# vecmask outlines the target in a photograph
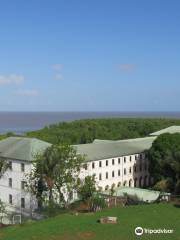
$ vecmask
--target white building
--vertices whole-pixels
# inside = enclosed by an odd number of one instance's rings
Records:
[[[151,179],[148,170],[149,164],[144,152],[149,149],[156,138],[156,133],[153,133],[151,137],[116,141],[102,140],[96,140],[92,143],[88,144],[74,145],[78,153],[86,156],[87,169],[82,168],[80,174],[80,178],[84,178],[86,176],[95,174],[98,187],[104,190],[112,187],[112,185],[116,187],[121,186],[141,187],[150,185]],[[29,193],[24,190],[26,176],[31,172],[32,167],[32,163],[36,154],[44,151],[51,144],[34,138],[14,137],[10,137],[0,142],[0,158],[11,163],[10,169],[8,169],[0,180],[0,199],[9,206],[19,209],[23,209],[28,211],[33,208],[36,208],[36,201]],[[175,130],[180,132],[180,129]],[[166,132],[165,128],[164,132]]]

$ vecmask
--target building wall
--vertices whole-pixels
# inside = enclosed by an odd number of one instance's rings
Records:
[[[146,158],[144,153],[140,154],[136,154],[128,156],[118,157],[99,160],[95,161],[87,162],[87,169],[82,169],[80,173],[80,178],[82,179],[89,175],[95,174],[96,177],[97,187],[103,190],[110,189],[113,184],[115,187],[122,186],[141,187],[149,185],[149,179],[150,179],[148,171],[148,161]],[[26,176],[31,172],[32,166],[31,162],[14,160],[8,160],[12,162],[12,170],[8,170],[0,180],[0,199],[7,204],[22,210],[21,199],[24,198],[25,202],[25,210],[29,210],[37,207],[37,203],[35,199],[32,198],[30,194],[23,190],[21,186],[21,182],[26,180]],[[9,201],[9,195],[12,195],[12,205]],[[10,177],[12,180],[12,187],[9,186],[9,181]],[[24,171],[22,171],[21,166],[22,163],[24,163]],[[108,178],[105,177],[108,173]],[[108,162],[108,165],[105,164]]]
[[[86,176],[95,174],[96,178],[97,186],[103,189],[104,190],[111,187],[113,184],[115,187],[122,186],[139,187],[148,186],[150,181],[150,178],[148,170],[148,161],[146,158],[144,153],[140,153],[142,154],[136,154],[127,156],[112,158],[105,159],[89,162],[87,164],[87,169],[82,169],[80,174],[80,178],[84,178]],[[108,162],[108,166],[107,167],[106,162]],[[108,178],[107,176],[108,173]]]
[[[24,200],[25,208],[22,208],[23,209],[30,209],[32,204],[33,205],[35,204],[33,199],[32,199],[29,193],[22,189],[22,184],[21,182],[26,180],[26,175],[31,172],[32,164],[26,161],[13,160],[9,160],[7,161],[12,162],[12,170],[8,169],[0,180],[0,199],[8,205],[14,207],[18,209],[21,209],[22,206],[21,202],[22,200],[20,199],[24,198]],[[12,188],[9,184],[10,180],[8,179],[12,179]],[[24,164],[24,171],[22,171],[21,166],[21,164]],[[10,203],[10,195],[12,195],[12,203]]]

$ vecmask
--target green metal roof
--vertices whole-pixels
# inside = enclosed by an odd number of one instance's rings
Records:
[[[78,153],[86,156],[85,160],[87,161],[91,161],[109,158],[116,157],[124,156],[138,153],[143,152],[151,147],[153,142],[156,138],[157,137],[145,137],[147,138],[131,139],[127,140],[111,141],[103,141],[99,140],[94,143],[75,145],[74,146]]]
[[[130,155],[138,153],[143,152],[151,147],[153,142],[157,137],[160,134],[168,132],[171,133],[180,132],[180,126],[171,126],[173,127],[166,128],[154,133],[152,133],[150,137],[132,139],[120,140],[112,141],[114,140],[102,140],[96,139],[93,143],[85,144],[73,145],[79,154],[85,155],[85,161],[91,161],[103,159],[123,156]],[[33,161],[35,154],[39,153],[45,150],[45,149],[52,144],[34,138],[16,137],[10,137],[0,141],[0,156],[6,158],[24,160],[29,161]]]
[[[154,141],[156,137],[152,136],[152,137],[135,138],[131,139],[116,140],[108,140],[96,139],[92,142],[95,144],[100,143],[119,143],[126,142],[131,143],[129,142],[134,142],[138,141],[136,142],[143,141],[144,141],[154,138]]]
[[[152,136],[157,136],[161,134],[168,133],[172,134],[175,133],[180,133],[180,126],[171,126],[169,127],[156,132],[149,134]]]
[[[135,196],[140,200],[146,202],[152,202],[156,201],[159,197],[161,193],[158,191],[149,190],[140,188],[130,187],[119,187],[115,189],[114,197],[115,196],[124,196],[126,194],[130,196]],[[103,194],[111,195],[110,194],[110,190],[106,191],[104,191]]]
[[[36,139],[36,138],[15,137],[10,137],[0,141],[0,157],[2,157],[10,159],[15,159],[29,161],[33,161],[36,154],[39,153],[40,153],[52,144]]]

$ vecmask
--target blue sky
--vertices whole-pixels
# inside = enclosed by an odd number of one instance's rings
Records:
[[[0,6],[0,111],[180,111],[180,1],[153,0],[149,1],[139,0],[110,0],[33,0],[29,1],[19,0],[1,0]]]

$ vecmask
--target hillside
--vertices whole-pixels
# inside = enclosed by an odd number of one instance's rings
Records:
[[[37,222],[29,223],[20,226],[8,227],[0,231],[0,240],[71,240],[111,240],[109,239],[118,240],[129,240],[136,239],[134,232],[134,229],[138,226],[154,229],[163,228],[170,229],[174,229],[174,234],[157,234],[155,236],[148,234],[143,235],[140,239],[165,239],[178,240],[180,235],[180,210],[172,205],[170,204],[152,204],[150,205],[139,205],[120,208],[108,209],[98,213],[80,214],[77,216],[70,214],[63,214],[53,218]],[[102,225],[96,221],[102,216],[118,216],[118,225]]]

